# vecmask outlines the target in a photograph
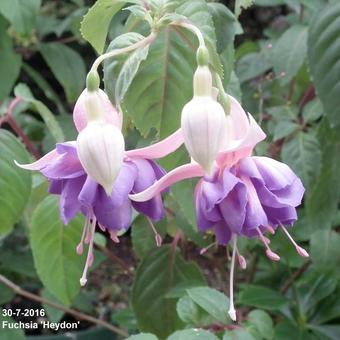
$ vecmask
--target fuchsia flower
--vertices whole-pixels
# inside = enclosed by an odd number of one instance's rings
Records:
[[[155,221],[159,220],[163,217],[164,211],[161,194],[154,195],[151,199],[144,202],[131,202],[128,195],[132,193],[137,193],[146,189],[166,173],[153,159],[163,157],[166,150],[174,150],[182,144],[181,132],[178,131],[161,142],[148,147],[124,152],[123,162],[114,181],[109,195],[102,185],[98,184],[84,168],[79,158],[75,141],[57,144],[56,148],[37,161],[31,164],[17,165],[28,170],[38,170],[49,180],[49,193],[60,195],[60,216],[66,225],[80,211],[86,218],[80,243],[76,249],[80,255],[83,251],[83,242],[90,244],[87,259],[82,277],[80,281],[82,285],[86,285],[86,278],[88,267],[93,263],[93,244],[96,222],[103,231],[107,230],[110,234],[113,241],[118,242],[117,233],[130,227],[132,215],[132,207],[149,218]],[[85,96],[81,95],[75,107],[74,120],[77,128],[83,131],[90,125],[86,123],[86,114],[80,109]],[[117,123],[120,127],[117,111],[105,101],[105,97],[102,97],[103,105],[106,109],[106,124],[112,126]],[[156,239],[159,244],[159,235],[155,234]]]
[[[211,175],[207,175],[203,167],[194,161],[176,168],[164,176],[143,192],[129,195],[131,199],[140,202],[150,199],[166,188],[181,180],[196,177],[202,177],[195,189],[195,196],[196,217],[199,230],[203,232],[210,230],[215,232],[217,243],[224,245],[233,240],[233,252],[230,279],[230,305],[229,314],[232,319],[237,320],[233,302],[233,271],[236,255],[242,268],[246,268],[246,261],[238,252],[236,240],[237,236],[258,237],[266,247],[266,255],[275,262],[281,258],[269,248],[269,240],[262,234],[267,231],[274,233],[279,225],[291,241],[300,255],[305,257],[309,256],[306,250],[296,244],[283,224],[291,226],[297,219],[296,208],[301,202],[304,192],[304,188],[300,180],[287,165],[266,157],[251,157],[252,151],[256,144],[265,138],[265,134],[250,114],[246,114],[240,105],[233,97],[229,96],[231,107],[228,124],[230,135],[226,142],[220,149],[216,156],[213,170]]]

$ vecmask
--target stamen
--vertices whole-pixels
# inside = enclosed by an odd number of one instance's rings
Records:
[[[236,252],[238,259],[239,264],[242,270],[243,268],[243,270],[246,269],[247,265],[246,259],[239,253],[239,250],[236,244]]]
[[[237,236],[235,236],[233,240],[233,249],[231,263],[230,272],[229,279],[230,277],[229,287],[230,291],[229,296],[229,308],[228,313],[230,317],[233,321],[236,321],[236,312],[234,307],[233,294],[234,271],[235,264],[235,260],[237,244]]]
[[[80,242],[77,246],[76,249],[77,254],[80,255],[83,253],[83,246],[85,235],[87,232],[89,224],[89,219],[87,215],[84,224],[82,234]]]
[[[215,242],[214,242],[210,244],[206,247],[201,249],[199,253],[201,255],[202,255],[208,251],[209,249],[217,244],[216,240]]]
[[[309,255],[307,251],[302,247],[298,245],[289,233],[285,227],[281,224],[280,225],[280,226],[284,232],[287,236],[294,246],[298,254],[303,257],[309,257]]]
[[[112,241],[116,243],[120,243],[120,241],[117,235],[117,231],[110,231],[110,237]]]
[[[275,234],[275,231],[273,227],[271,226],[267,226],[266,229],[267,227],[267,231],[273,235]]]
[[[157,231],[152,221],[149,217],[146,216],[146,218],[154,234],[155,240],[157,247],[160,247],[161,246],[163,241],[161,236]]]
[[[89,217],[89,219],[87,231],[85,239],[85,244],[89,244],[91,239],[91,229],[90,224],[94,223],[93,222],[93,217]]]
[[[256,229],[259,235],[260,240],[262,241],[266,248],[266,254],[268,258],[274,261],[278,261],[280,260],[280,256],[271,250],[268,244],[266,239],[263,235],[259,228],[257,226]]]
[[[89,245],[87,257],[85,265],[82,276],[80,280],[80,282],[81,286],[85,286],[85,285],[87,282],[87,274],[88,268],[92,265],[94,257],[93,252],[93,248],[94,238],[96,223],[96,219],[93,215],[91,226],[87,229],[89,229],[89,233],[87,234],[90,234]]]
[[[106,231],[106,229],[102,224],[98,223],[99,228],[104,232]]]

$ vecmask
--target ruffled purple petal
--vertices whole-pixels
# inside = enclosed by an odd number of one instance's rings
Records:
[[[247,193],[246,186],[239,180],[235,184],[234,188],[230,191],[226,198],[219,204],[219,208],[224,219],[224,220],[232,232],[239,234],[242,230],[246,215],[247,197]]]
[[[63,180],[63,186],[61,194],[60,203],[60,214],[62,219],[65,224],[68,224],[71,219],[73,219],[80,209],[80,204],[78,200],[78,196],[81,190],[85,180],[85,176],[84,176],[73,179]]]
[[[63,185],[63,180],[51,180],[53,179],[49,180],[49,184],[48,191],[50,194],[55,194],[60,195],[62,191]]]
[[[229,242],[231,238],[232,234],[229,228],[225,222],[223,220],[215,225],[214,230],[216,237],[218,243],[222,245],[227,245]]]
[[[293,207],[274,208],[270,207],[264,206],[264,209],[268,217],[268,221],[271,226],[275,227],[280,224],[287,225],[291,225],[297,220],[297,216],[296,209]]]
[[[133,187],[138,175],[138,171],[137,168],[133,162],[124,162],[119,174],[113,186],[112,194],[110,198],[113,205],[118,207],[122,205],[128,198],[129,193],[132,191]]]
[[[121,205],[117,206],[115,201],[114,203],[111,198],[107,196],[104,190],[100,188],[97,196],[96,203],[94,207],[94,213],[97,218],[98,222],[103,226],[108,229],[117,231],[123,229],[128,229],[131,223],[132,213],[132,207],[131,203],[129,199],[124,200]]]

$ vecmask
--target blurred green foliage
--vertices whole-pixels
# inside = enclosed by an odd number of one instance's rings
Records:
[[[108,246],[99,236],[92,283],[80,293],[79,278],[83,259],[74,253],[81,230],[80,216],[66,228],[58,219],[57,200],[46,197],[46,181],[39,175],[32,175],[14,166],[13,159],[23,163],[52,149],[56,142],[77,138],[71,115],[73,104],[85,86],[86,72],[98,53],[131,44],[149,32],[138,5],[140,1],[99,0],[95,3],[83,0],[0,0],[0,193],[0,273],[27,289],[40,293],[47,298],[96,316],[112,314],[111,321],[131,333],[146,332],[129,337],[134,340],[177,339],[321,340],[340,338],[340,257],[339,214],[340,122],[340,4],[338,0],[240,0],[220,2],[203,0],[145,1],[151,11],[171,11],[188,18],[201,29],[211,52],[211,66],[221,75],[227,92],[241,100],[243,106],[256,117],[267,134],[267,139],[256,148],[256,153],[283,160],[300,176],[306,188],[304,202],[298,213],[300,218],[291,233],[312,254],[309,260],[298,257],[289,241],[280,234],[273,237],[271,245],[282,256],[279,263],[270,263],[256,240],[241,240],[240,249],[248,261],[248,269],[237,272],[237,305],[240,310],[239,325],[232,324],[227,315],[226,279],[227,255],[213,248],[200,259],[196,253],[210,241],[196,231],[192,200],[193,182],[178,183],[166,197],[167,219],[156,226],[166,240],[180,230],[182,234],[181,251],[167,244],[156,250],[153,234],[144,218],[137,216],[134,220],[131,234],[124,235],[123,248]],[[195,66],[196,38],[185,30],[165,25],[150,48],[106,61],[103,68],[104,85],[110,99],[124,110],[126,144],[131,148],[148,144],[168,135],[179,126],[181,108],[192,96],[192,76]],[[11,290],[0,284],[0,302],[3,308],[14,308],[16,301]],[[161,162],[168,170],[186,161],[186,154],[181,149]],[[0,330],[0,339],[21,339],[25,336],[21,330]],[[66,317],[52,309],[48,309],[49,320],[60,320]],[[22,99],[8,118],[9,104],[15,96]],[[25,149],[19,137],[27,136]]]

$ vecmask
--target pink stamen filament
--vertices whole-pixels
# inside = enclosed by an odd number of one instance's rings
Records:
[[[230,272],[229,279],[230,277],[229,286],[230,291],[229,296],[229,308],[228,313],[230,317],[233,321],[236,321],[236,312],[234,307],[233,294],[234,274],[235,261],[237,244],[237,236],[235,236],[233,240],[233,248],[231,262]]]
[[[80,282],[81,286],[85,286],[85,285],[87,282],[87,276],[88,268],[92,265],[94,257],[93,252],[93,248],[94,238],[96,223],[96,219],[93,215],[91,226],[87,229],[89,229],[89,233],[90,235],[88,252],[86,261],[82,276],[80,280]]]
[[[247,265],[246,258],[245,260],[244,256],[241,255],[237,246],[236,244],[236,252],[238,259],[239,264],[242,270],[243,268],[243,270],[246,269]]]
[[[112,241],[116,243],[120,243],[120,241],[117,235],[117,231],[110,231],[110,237]]]
[[[87,234],[87,232],[89,224],[89,220],[88,216],[87,216],[84,223],[81,239],[79,243],[76,248],[76,251],[78,255],[81,255],[83,252],[83,246],[84,242],[85,234]]]
[[[298,254],[303,257],[309,257],[309,255],[307,251],[302,247],[298,245],[289,233],[285,227],[281,224],[280,225],[281,229],[282,229],[289,239],[294,246]]]
[[[271,249],[268,244],[266,239],[263,235],[259,228],[257,226],[256,228],[256,232],[257,230],[260,240],[262,241],[266,248],[266,254],[268,258],[274,261],[278,261],[280,260],[280,256],[271,250]]]
[[[273,227],[269,226],[267,226],[267,231],[273,235],[275,234],[275,231]]]
[[[206,247],[201,249],[199,253],[201,254],[199,255],[203,255],[205,253],[211,248],[217,244],[216,240],[215,242],[214,242],[210,244]]]
[[[149,225],[152,230],[154,234],[155,240],[157,247],[160,247],[161,246],[163,241],[161,236],[157,231],[152,221],[149,217],[146,216],[147,222],[148,220]]]

